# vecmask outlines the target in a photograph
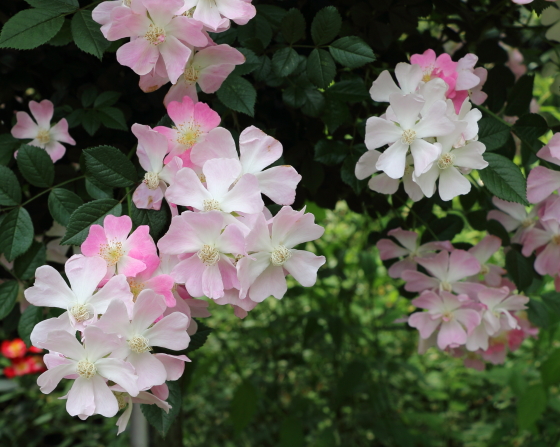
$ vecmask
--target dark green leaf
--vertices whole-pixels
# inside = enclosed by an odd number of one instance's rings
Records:
[[[157,241],[164,231],[169,227],[171,220],[171,215],[168,205],[162,204],[161,210],[154,210],[138,209],[133,203],[130,215],[135,227],[142,225],[148,225],[150,230],[150,234],[155,241]]]
[[[197,331],[191,338],[188,348],[186,350],[187,353],[191,353],[202,347],[206,342],[212,330],[211,328],[207,326],[202,323],[198,322],[198,326]]]
[[[42,309],[33,305],[29,305],[25,310],[21,316],[18,325],[18,333],[20,337],[26,344],[29,348],[31,345],[30,336],[33,329],[41,320],[42,314]]]
[[[81,95],[81,102],[83,107],[90,107],[98,96],[98,91],[96,87],[91,85],[84,89],[84,90]]]
[[[517,423],[520,430],[525,430],[531,428],[536,421],[537,421],[545,410],[547,405],[547,396],[542,384],[537,384],[529,387],[519,399],[517,403]]]
[[[363,80],[359,78],[353,78],[355,79],[341,81],[336,83],[327,89],[326,92],[327,97],[333,100],[348,103],[352,103],[370,99],[367,89]]]
[[[461,232],[464,226],[464,221],[457,215],[451,214],[443,218],[437,219],[429,224],[429,229],[425,230],[422,236],[422,241],[423,243],[435,240],[434,239],[434,233],[438,241],[452,241],[455,236]]]
[[[100,30],[100,25],[93,20],[91,11],[83,9],[74,14],[71,25],[74,41],[79,49],[100,59],[102,58],[104,51],[109,47],[110,43],[103,35]]]
[[[350,123],[352,119],[348,105],[339,101],[328,99],[326,102],[325,108],[322,117],[323,122],[327,125],[329,133],[332,135],[337,129],[341,125],[345,123]]]
[[[541,301],[531,298],[528,304],[527,314],[530,321],[539,328],[546,329],[550,324],[549,308]]]
[[[14,263],[14,272],[19,279],[26,280],[33,278],[35,274],[36,269],[46,263],[46,248],[44,244],[33,240],[31,247],[22,255],[17,258]]]
[[[58,47],[67,45],[73,41],[71,29],[71,22],[69,19],[65,19],[63,24],[61,28],[53,38],[48,41],[48,44],[54,46]]]
[[[259,53],[262,53],[270,43],[273,35],[272,29],[269,23],[264,17],[257,16],[245,25],[237,28],[239,41],[243,46]]]
[[[264,4],[257,4],[256,7],[258,14],[262,16],[274,27],[279,27],[284,16],[286,15],[287,11],[277,6]]]
[[[14,154],[17,150],[21,144],[21,140],[14,138],[11,134],[8,133],[0,135],[0,165],[6,165],[14,159]]]
[[[282,422],[280,429],[280,440],[279,447],[303,447],[306,445],[303,430],[303,426],[302,421],[298,418],[294,416],[290,416]]]
[[[307,97],[305,89],[297,85],[293,85],[286,88],[283,92],[282,96],[285,103],[289,106],[295,108],[300,108],[306,103]]]
[[[10,280],[0,284],[0,320],[4,318],[9,315],[12,309],[17,301],[19,289],[18,281]]]
[[[168,413],[161,409],[155,405],[143,404],[141,406],[141,411],[151,425],[159,432],[162,437],[165,437],[174,420],[175,420],[181,410],[182,398],[181,391],[179,382],[175,381],[167,381],[166,383],[169,389],[169,396],[167,400],[171,407]]]
[[[526,197],[526,181],[518,166],[508,159],[500,155],[492,153],[485,153],[484,158],[489,164],[487,168],[479,171],[480,178],[489,191],[497,197],[507,201],[528,205]]]
[[[507,104],[504,114],[508,116],[520,116],[529,112],[530,103],[533,98],[533,93],[534,75],[525,74],[519,78],[508,95]]]
[[[113,188],[96,181],[94,178],[90,177],[91,178],[86,178],[85,183],[86,190],[90,197],[94,199],[98,199],[113,198],[114,196],[113,192]]]
[[[96,96],[93,104],[94,108],[105,107],[109,107],[113,105],[117,102],[121,95],[121,93],[114,91],[106,91]]]
[[[252,84],[244,78],[237,76],[228,76],[220,88],[217,92],[217,95],[220,100],[225,106],[234,111],[244,113],[250,116],[254,116],[254,106],[256,101],[257,93]]]
[[[355,193],[358,194],[360,193],[367,183],[368,179],[360,180],[357,179],[355,173],[355,167],[358,160],[363,152],[354,151],[354,152],[346,157],[342,165],[341,172],[341,178],[343,182],[351,186]]]
[[[545,119],[541,115],[531,113],[521,116],[512,127],[513,131],[520,140],[528,146],[532,148],[534,143],[538,138],[546,133],[549,129]]]
[[[36,8],[42,8],[61,13],[65,13],[72,12],[79,8],[78,0],[25,0],[27,3]]]
[[[327,6],[319,11],[314,18],[311,27],[311,34],[315,45],[323,45],[333,40],[339,32],[342,24],[342,20],[340,15],[334,6]]]
[[[541,376],[544,386],[547,387],[555,385],[560,383],[560,349],[555,349],[549,356],[546,361],[543,362],[540,367]]]
[[[137,180],[137,173],[135,168],[131,161],[119,150],[110,146],[97,146],[99,147],[89,148],[83,151],[86,159],[87,171],[96,180],[107,186],[114,187],[125,187],[133,185]]]
[[[334,59],[342,65],[351,68],[357,68],[372,62],[376,59],[372,50],[363,40],[356,36],[346,36],[337,40],[330,45],[329,49]]]
[[[271,59],[267,55],[259,56],[259,65],[253,73],[255,80],[262,82],[266,81],[272,69]]]
[[[342,142],[333,140],[320,140],[315,146],[314,151],[315,155],[313,159],[327,165],[332,166],[340,164],[350,152],[348,146]]]
[[[327,51],[320,49],[313,49],[307,60],[307,73],[310,80],[318,87],[323,89],[327,88],[334,78],[336,71],[336,66],[331,56]]]
[[[21,201],[21,188],[18,181],[16,176],[10,169],[5,166],[0,166],[0,205],[9,206],[13,206],[18,205]]]
[[[522,255],[518,249],[512,248],[507,253],[505,267],[511,280],[515,283],[519,291],[524,292],[532,284],[534,273],[533,266],[529,259]]]
[[[237,50],[241,52],[245,57],[246,59],[244,63],[236,66],[231,75],[236,75],[240,76],[248,74],[254,71],[261,66],[261,62],[260,60],[253,51],[245,48],[237,48]]]
[[[67,226],[72,213],[83,204],[83,200],[76,194],[64,188],[54,188],[50,193],[48,199],[48,206],[52,217],[62,226]]]
[[[293,48],[289,47],[284,47],[274,53],[272,60],[272,67],[274,71],[277,75],[281,77],[285,77],[291,74],[296,68],[298,64],[299,60],[298,54]]]
[[[298,9],[292,8],[285,15],[282,20],[281,25],[282,34],[287,43],[292,44],[304,37],[306,24],[304,18],[302,14]]]
[[[302,108],[302,112],[307,115],[313,117],[318,117],[322,112],[324,108],[325,104],[325,100],[323,94],[317,90],[313,89],[306,89],[305,92],[306,96],[306,100],[305,104]]]
[[[47,42],[56,35],[64,23],[64,19],[57,10],[37,9],[27,9],[17,13],[6,22],[3,27],[0,36],[0,48],[12,48],[22,50],[33,49]]]
[[[112,129],[128,131],[128,127],[126,124],[126,120],[123,113],[120,109],[113,107],[100,107],[96,109],[98,116],[105,127]]]
[[[499,237],[502,241],[502,246],[505,247],[511,245],[510,236],[506,229],[505,229],[501,223],[496,220],[492,219],[487,221],[486,218],[487,214],[487,210],[479,210],[472,213],[477,213],[480,211],[481,217],[486,226],[480,231],[487,230],[489,234]]]
[[[231,402],[230,417],[236,433],[241,432],[252,420],[257,411],[258,397],[257,390],[251,382],[244,380],[236,389]]]
[[[105,216],[111,214],[120,217],[122,210],[121,204],[117,201],[113,199],[100,199],[86,203],[78,208],[71,216],[68,224],[66,233],[61,242],[62,245],[81,245],[88,235],[90,226],[94,224],[101,224]]]
[[[10,262],[27,251],[33,242],[34,231],[32,222],[28,212],[24,208],[18,207],[8,213],[2,221],[0,225],[0,250]]]
[[[511,132],[510,126],[505,124],[491,116],[484,116],[479,122],[479,141],[486,146],[486,151],[493,151],[499,149],[504,146],[507,142]]]
[[[82,125],[86,131],[90,136],[93,136],[99,128],[101,124],[101,120],[96,110],[86,110],[82,117]]]
[[[19,170],[25,179],[34,186],[47,188],[52,185],[54,180],[54,165],[50,157],[45,150],[34,146],[24,145],[18,150],[17,162]]]

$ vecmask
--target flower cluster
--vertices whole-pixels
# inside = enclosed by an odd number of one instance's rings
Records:
[[[465,176],[475,169],[484,169],[488,164],[482,157],[486,147],[478,140],[478,122],[481,117],[480,111],[473,109],[471,103],[480,104],[487,98],[481,89],[486,80],[487,72],[483,67],[474,68],[478,57],[469,53],[457,62],[452,61],[449,55],[443,54],[437,57],[432,49],[424,53],[411,56],[411,64],[399,63],[395,69],[398,86],[388,71],[382,72],[372,85],[370,92],[373,101],[390,103],[383,117],[370,117],[366,124],[365,144],[369,150],[358,160],[355,171],[358,180],[370,177],[368,185],[372,190],[386,194],[395,194],[402,179],[406,193],[415,202],[424,197],[432,197],[436,190],[436,183],[439,179],[439,196],[446,201],[470,191],[471,183]],[[377,149],[386,145],[387,149],[382,154]]]
[[[10,366],[5,367],[3,371],[4,375],[8,378],[13,378],[17,376],[40,373],[44,372],[46,368],[40,356],[36,355],[42,353],[44,350],[32,346],[28,348],[23,340],[17,338],[13,340],[3,340],[0,347],[1,354],[10,361]]]
[[[389,270],[390,276],[404,280],[406,291],[420,293],[410,304],[425,311],[414,312],[408,319],[408,324],[419,331],[421,339],[419,351],[423,352],[432,345],[457,355],[467,354],[466,365],[481,369],[481,359],[495,363],[503,362],[506,353],[505,346],[509,345],[510,350],[515,350],[525,338],[536,335],[536,330],[530,326],[523,311],[529,298],[513,293],[516,286],[504,277],[506,270],[488,261],[501,248],[501,239],[489,234],[467,251],[455,248],[449,241],[435,242],[419,245],[417,233],[396,228],[387,234],[394,239],[381,239],[377,245],[382,260],[399,259]],[[418,272],[418,266],[424,270]]]
[[[207,32],[223,32],[229,28],[231,20],[240,25],[246,24],[257,12],[249,0],[118,0],[101,2],[93,11],[93,19],[102,25],[101,31],[109,41],[130,38],[129,42],[120,47],[117,52],[117,59],[119,63],[130,68],[140,76],[140,86],[144,92],[154,91],[169,82],[173,84],[165,99],[166,105],[173,101],[180,101],[185,95],[197,101],[197,84],[204,93],[213,93],[217,91],[225,79],[235,67],[245,61],[243,54],[226,44],[216,45]]]

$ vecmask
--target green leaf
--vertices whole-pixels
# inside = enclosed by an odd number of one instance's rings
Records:
[[[65,19],[63,24],[61,28],[53,38],[48,41],[48,44],[54,46],[58,47],[67,45],[73,41],[71,29],[71,22],[69,19]]]
[[[505,124],[491,116],[487,115],[479,121],[479,141],[486,146],[486,151],[493,151],[501,148],[506,144],[511,133],[510,126]]]
[[[128,131],[128,127],[126,124],[126,120],[123,113],[120,109],[113,107],[101,107],[96,109],[98,116],[105,127],[112,129]]]
[[[13,260],[27,251],[33,242],[34,231],[32,222],[29,213],[23,207],[17,207],[7,214],[0,224],[0,252],[3,253],[8,261]]]
[[[25,179],[34,186],[46,188],[52,185],[54,180],[54,165],[50,157],[45,150],[34,146],[24,145],[18,150],[17,162],[19,170]]]
[[[257,4],[256,7],[258,14],[265,18],[273,27],[279,27],[283,18],[286,15],[287,11],[277,6],[263,4]]]
[[[280,429],[280,440],[279,447],[305,447],[305,439],[303,429],[303,425],[301,420],[295,416],[290,416],[283,420]]]
[[[168,413],[161,409],[155,405],[143,404],[141,406],[141,411],[151,425],[159,432],[162,437],[165,437],[174,420],[175,420],[180,411],[182,403],[182,396],[179,382],[175,381],[167,381],[166,383],[169,389],[169,396],[167,400],[171,407]]]
[[[237,28],[239,41],[243,46],[259,53],[262,53],[271,42],[273,35],[272,29],[268,21],[264,18],[257,15],[256,17],[243,26]]]
[[[528,206],[529,204],[526,198],[526,181],[518,166],[508,159],[500,155],[492,153],[486,153],[482,156],[490,164],[484,169],[479,171],[480,178],[489,191],[497,197],[507,201],[519,203]]]
[[[552,386],[560,383],[560,349],[555,349],[549,356],[540,366],[541,377],[544,385],[546,387]]]
[[[86,87],[82,93],[81,96],[81,102],[83,107],[90,107],[98,96],[98,91],[96,87],[91,85],[87,87]]]
[[[298,54],[293,48],[289,47],[285,47],[275,52],[272,58],[272,67],[274,71],[277,75],[281,77],[285,77],[291,74],[297,67],[299,60]]]
[[[57,10],[43,9],[27,9],[17,13],[5,23],[0,34],[0,48],[12,48],[22,50],[33,49],[47,42],[57,34],[64,22],[64,18]]]
[[[62,226],[67,226],[71,216],[83,203],[83,200],[76,194],[64,188],[54,188],[50,193],[48,199],[48,206],[52,217]]]
[[[327,6],[319,11],[314,18],[311,27],[311,35],[315,45],[323,45],[333,40],[339,32],[342,24],[342,20],[340,15],[334,6]]]
[[[313,89],[306,89],[305,92],[306,96],[306,100],[305,104],[302,108],[302,112],[307,115],[313,117],[318,117],[322,112],[324,108],[325,104],[325,99],[322,93],[317,90]]]
[[[90,177],[91,178],[86,178],[85,183],[86,190],[90,197],[94,199],[98,199],[113,198],[114,196],[113,192],[113,188],[102,184],[94,179]]]
[[[98,114],[97,110],[86,110],[82,117],[82,125],[86,131],[90,136],[93,136],[99,128],[101,124],[101,120]]]
[[[256,388],[251,382],[244,380],[235,390],[231,403],[230,414],[230,418],[233,424],[236,433],[241,432],[252,420],[257,411],[258,399],[258,393]]]
[[[550,309],[541,301],[531,298],[527,306],[527,314],[530,321],[536,326],[540,328],[545,329],[549,327],[550,323],[550,318],[549,313]]]
[[[61,13],[65,13],[72,12],[79,8],[78,0],[25,0],[27,3],[36,8],[41,8],[50,10],[55,11]]]
[[[342,181],[352,187],[352,188],[356,194],[360,194],[360,193],[367,183],[368,179],[360,180],[357,179],[355,173],[355,167],[358,160],[363,153],[363,152],[354,151],[346,157],[342,165],[341,172],[341,177]]]
[[[306,23],[303,15],[298,9],[292,8],[285,15],[282,20],[281,24],[281,28],[282,34],[284,38],[288,44],[292,44],[304,37]]]
[[[26,280],[33,278],[35,274],[36,269],[46,263],[46,248],[44,244],[33,240],[31,247],[21,256],[16,259],[14,263],[14,272],[19,279]]]
[[[266,81],[272,69],[271,59],[267,55],[259,56],[259,65],[253,73],[255,80],[262,82]]]
[[[211,328],[207,326],[202,323],[198,322],[198,326],[197,331],[191,338],[188,348],[186,350],[187,353],[190,353],[202,347],[206,342],[212,330]]]
[[[504,114],[508,116],[520,116],[529,112],[530,103],[533,97],[533,93],[534,75],[527,75],[527,74],[520,77],[514,85],[508,96],[506,108]]]
[[[356,78],[342,81],[336,83],[327,89],[325,93],[329,99],[346,103],[353,103],[370,99],[367,89],[363,80],[359,78]]]
[[[31,345],[30,336],[33,329],[41,320],[42,314],[42,309],[33,305],[29,305],[25,310],[21,316],[18,325],[18,333],[20,337],[26,344],[29,348]]]
[[[220,88],[217,92],[217,95],[221,102],[227,107],[232,110],[246,114],[252,117],[254,116],[254,106],[256,101],[257,93],[252,84],[244,78],[237,76],[228,76]]]
[[[314,159],[328,166],[332,166],[340,164],[350,152],[348,146],[342,142],[333,140],[321,140],[315,145],[314,152]]]
[[[110,215],[120,216],[122,211],[121,203],[113,199],[100,199],[86,203],[78,208],[70,217],[65,236],[61,241],[61,245],[81,245],[87,237],[91,225],[102,223],[105,216]]]
[[[322,117],[323,122],[327,125],[329,133],[332,135],[337,129],[341,125],[345,123],[350,123],[352,119],[348,105],[339,101],[327,99]]]
[[[422,236],[422,241],[423,243],[434,240],[434,233],[439,241],[452,241],[454,237],[462,231],[464,227],[464,221],[457,215],[451,214],[447,216],[430,222],[429,227],[431,231],[425,230]]]
[[[513,126],[512,129],[518,138],[529,147],[533,148],[533,143],[541,136],[546,133],[549,129],[545,119],[538,114],[530,113],[520,117]]]
[[[17,301],[18,296],[19,288],[18,282],[14,280],[10,280],[0,284],[0,320],[4,318],[9,315],[12,309]]]
[[[304,88],[297,85],[293,85],[286,88],[282,93],[283,101],[289,106],[295,108],[301,108],[306,103],[307,97],[306,93]]]
[[[252,51],[248,49],[244,48],[237,48],[237,50],[241,52],[245,57],[246,61],[242,64],[236,66],[232,73],[233,75],[237,75],[239,76],[248,74],[254,71],[261,66],[261,62],[258,56]]]
[[[376,59],[372,50],[361,38],[354,36],[346,36],[337,40],[330,45],[329,50],[334,59],[342,65],[351,68],[357,68],[372,62]]]
[[[547,396],[542,384],[536,384],[528,388],[519,399],[517,403],[517,423],[521,431],[531,428],[535,422],[539,419],[545,410],[547,405]]]
[[[121,95],[121,93],[114,91],[106,91],[96,96],[93,106],[94,108],[105,107],[109,107],[113,105],[117,102]]]
[[[130,214],[133,223],[135,227],[142,225],[148,225],[149,227],[150,234],[156,242],[162,234],[168,229],[171,221],[171,215],[168,205],[162,204],[161,210],[156,210],[138,209],[133,202]]]
[[[9,206],[13,206],[18,205],[21,201],[21,188],[17,179],[16,175],[10,169],[5,166],[0,166],[0,205]]]
[[[0,165],[6,165],[14,159],[14,154],[17,150],[21,144],[21,140],[14,138],[11,134],[8,133],[0,135]]]
[[[105,185],[112,187],[127,187],[132,185],[138,180],[136,169],[132,163],[122,151],[110,146],[97,146],[99,147],[90,148],[83,150],[86,160],[87,172],[96,180]]]
[[[323,89],[327,88],[334,78],[336,71],[336,67],[331,55],[327,51],[320,49],[314,49],[310,54],[307,60],[307,73],[310,80],[318,87]]]
[[[534,273],[533,266],[530,260],[521,254],[520,250],[513,248],[507,252],[506,256],[505,267],[508,273],[508,275],[518,288],[518,290],[524,292],[532,284]]]
[[[102,60],[103,52],[109,47],[110,43],[103,35],[100,30],[100,25],[92,19],[92,11],[83,9],[79,11],[73,16],[71,25],[74,41],[79,49]]]

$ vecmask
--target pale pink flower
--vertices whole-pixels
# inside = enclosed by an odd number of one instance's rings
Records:
[[[97,5],[92,11],[92,17],[94,21],[102,25],[100,29],[103,35],[109,40],[109,31],[113,23],[112,14],[113,10],[118,7],[128,7],[131,3],[132,0],[114,0],[110,1],[104,1]]]
[[[530,203],[538,203],[544,200],[556,190],[560,188],[560,172],[552,170],[542,166],[537,166],[531,170],[527,178],[527,198]],[[541,149],[536,155],[544,160],[556,165],[560,165],[560,133],[555,133],[548,144]]]
[[[118,7],[111,12],[112,25],[107,34],[108,40],[117,40],[124,37],[130,37],[131,41],[120,47],[116,53],[118,62],[122,65],[127,66],[140,75],[145,75],[154,69],[159,76],[167,76],[174,84],[183,73],[184,68],[192,52],[192,47],[203,47],[207,45],[208,39],[202,31],[202,23],[181,14],[185,5],[183,0],[135,0],[130,8]]]
[[[373,83],[369,91],[370,95],[374,101],[381,102],[389,102],[392,94],[398,94],[405,95],[416,92],[422,80],[423,76],[422,67],[401,62],[396,65],[395,69],[395,73],[399,86],[394,81],[390,73],[386,70],[381,73]]]
[[[224,296],[224,289],[239,288],[236,269],[229,255],[246,255],[244,237],[242,231],[235,225],[226,225],[226,221],[220,212],[212,211],[205,213],[196,213],[188,211],[173,219],[169,231],[158,242],[158,247],[163,254],[177,255],[182,254],[191,255],[177,264],[170,275],[179,283],[184,283],[189,294],[195,297],[206,296],[210,298],[219,298]]]
[[[537,215],[538,207],[533,207],[529,213],[527,211],[525,207],[521,204],[505,201],[496,197],[493,197],[492,202],[499,210],[491,210],[487,216],[487,220],[495,220],[501,223],[508,232],[515,232],[511,242],[518,243],[522,243],[523,239],[525,233],[534,226],[537,221]]]
[[[131,364],[120,359],[107,357],[119,346],[119,340],[117,336],[103,333],[98,327],[87,327],[84,331],[84,345],[80,343],[75,336],[64,331],[55,331],[49,334],[48,339],[45,343],[45,348],[62,354],[65,358],[60,360],[60,364],[46,371],[38,378],[37,383],[43,393],[47,394],[51,393],[62,379],[68,376],[76,377],[67,397],[66,409],[71,416],[79,416],[83,418],[96,414],[100,414],[106,417],[113,417],[118,411],[119,407],[117,399],[105,381],[110,380],[123,388],[132,396],[138,395],[137,377]]]
[[[95,325],[107,334],[117,334],[121,341],[120,345],[112,351],[112,356],[128,361],[135,369],[138,379],[137,384],[139,390],[146,390],[154,386],[163,384],[167,378],[167,372],[163,363],[154,355],[150,352],[153,346],[179,351],[187,348],[190,341],[190,338],[186,331],[188,323],[188,317],[180,312],[175,312],[154,323],[163,313],[166,307],[163,297],[152,290],[144,290],[138,296],[134,305],[131,319],[124,303],[114,300]]]
[[[484,277],[483,282],[487,285],[493,287],[499,287],[502,283],[502,276],[506,274],[505,270],[497,265],[489,263],[488,262],[492,255],[496,253],[501,248],[501,240],[499,237],[488,234],[477,244],[468,250],[471,254],[475,256],[480,263],[481,269],[479,273]],[[476,283],[478,274],[468,279]]]
[[[311,287],[316,283],[317,269],[325,263],[325,257],[316,255],[310,252],[292,248],[301,243],[316,240],[324,234],[324,228],[314,223],[314,217],[312,213],[304,214],[305,210],[296,211],[289,207],[282,207],[269,226],[263,214],[259,215],[253,228],[246,239],[246,246],[249,256],[244,257],[239,260],[237,267],[240,284],[240,299],[249,296],[254,302],[261,302],[266,298],[271,295],[278,299],[282,298],[286,292],[287,288],[285,277],[288,272],[304,287]]]
[[[415,259],[427,256],[441,250],[453,251],[453,245],[448,241],[442,241],[430,242],[419,246],[418,233],[411,231],[402,230],[400,227],[387,232],[389,236],[393,237],[398,241],[400,245],[398,245],[390,239],[382,239],[378,241],[376,245],[379,250],[381,260],[385,260],[397,258],[404,258],[392,264],[388,271],[389,275],[393,278],[397,278],[401,277],[402,273],[407,270],[417,270],[417,263]]]
[[[535,270],[542,275],[548,274],[552,276],[556,275],[560,270],[560,206],[560,202],[557,202],[546,209],[544,214],[539,221],[540,228],[535,226],[527,231],[524,235],[522,243],[523,245],[522,254],[528,258],[537,249],[537,254],[534,265]]]
[[[177,174],[174,183],[167,189],[166,196],[167,200],[178,205],[189,206],[201,211],[210,211],[217,210],[228,214],[234,212],[252,214],[258,213],[264,208],[257,177],[251,174],[245,174],[240,177],[243,168],[239,160],[221,158],[207,161],[202,168],[203,178],[201,180],[194,170],[189,168],[183,168]],[[202,180],[206,183],[206,187],[202,184]]]
[[[29,107],[35,121],[31,118],[29,114],[21,111],[16,113],[17,122],[11,131],[12,136],[19,139],[32,139],[29,145],[38,147],[44,149],[49,155],[54,163],[65,155],[66,148],[60,143],[66,143],[72,145],[76,144],[75,140],[68,134],[68,123],[65,118],[61,119],[56,125],[50,126],[54,111],[54,107],[52,102],[48,100],[44,100],[39,103],[34,101],[29,101]]]
[[[264,169],[282,156],[283,150],[281,143],[254,126],[250,126],[242,131],[239,138],[240,155],[238,156],[234,140],[229,131],[219,127],[211,131],[207,136],[204,142],[198,144],[191,150],[191,161],[198,166],[204,166],[206,161],[217,158],[230,158],[238,160],[241,164],[242,169],[239,175],[252,174],[258,179],[260,192],[276,203],[282,205],[291,205],[295,199],[296,189],[301,177],[293,167],[285,165]]]
[[[481,323],[481,316],[476,310],[467,307],[470,302],[466,296],[458,297],[443,290],[438,294],[432,291],[425,291],[417,298],[412,301],[413,305],[419,308],[428,310],[425,312],[417,312],[412,314],[409,318],[408,324],[412,327],[418,328],[421,339],[428,339],[435,331],[439,329],[437,336],[437,344],[440,349],[453,348],[466,344],[467,337]]]
[[[106,260],[107,270],[107,276],[110,277],[116,272],[125,276],[132,277],[146,269],[145,258],[150,255],[156,255],[156,247],[149,233],[149,226],[141,225],[129,235],[132,228],[132,222],[129,216],[116,217],[112,215],[107,215],[104,220],[104,226],[94,225],[90,227],[88,236],[81,246],[82,253],[86,256],[98,256]]]
[[[104,279],[106,272],[106,265],[104,260],[98,257],[86,257],[79,255],[75,255],[65,264],[65,272],[72,288],[68,286],[58,271],[47,265],[39,267],[36,272],[34,286],[26,289],[24,293],[27,300],[34,305],[44,307],[54,307],[66,310],[60,317],[45,320],[35,326],[31,335],[31,339],[34,345],[41,347],[41,343],[45,340],[49,331],[64,330],[74,333],[76,329],[83,330],[85,326],[95,321],[98,314],[104,313],[111,300],[120,300],[130,308],[133,303],[133,296],[124,275],[118,275],[111,278],[101,290],[96,291],[100,283]]]
[[[470,89],[469,94],[471,100],[473,104],[479,105],[483,104],[486,100],[488,96],[487,93],[483,92],[482,89],[487,80],[488,72],[485,68],[481,67],[474,68],[474,74],[480,79],[480,83],[474,88]]]
[[[144,261],[147,268],[134,277],[127,278],[132,293],[135,298],[144,290],[151,290],[165,298],[166,307],[174,307],[176,303],[176,300],[172,290],[175,283],[174,279],[168,274],[162,274],[158,272],[160,262],[160,258],[156,255],[151,255],[145,257]]]
[[[66,228],[54,220],[52,226],[46,233],[45,231],[45,236],[50,237],[56,237],[48,242],[46,246],[46,260],[49,261],[58,263],[65,264],[68,259],[67,253],[70,247],[66,245],[61,245],[60,243],[62,239],[66,232]]]
[[[456,146],[467,126],[467,122],[457,122],[455,130],[447,135],[438,137],[437,142],[441,150],[437,159],[429,169],[419,176],[413,173],[413,179],[419,186],[426,197],[432,197],[436,189],[436,181],[439,180],[438,192],[442,200],[448,201],[459,195],[469,194],[471,187],[471,182],[464,176],[473,169],[484,169],[489,165],[482,155],[486,150],[485,145],[477,141],[471,141],[460,147]]]
[[[143,182],[137,187],[133,194],[133,201],[137,208],[142,209],[150,209],[159,210],[166,190],[168,185],[171,184],[176,174],[183,166],[182,160],[178,157],[168,160],[168,164],[164,165],[164,160],[168,151],[168,142],[165,136],[146,125],[134,124],[132,127],[132,133],[138,138],[137,154],[141,167],[146,171]]]
[[[239,25],[244,25],[257,14],[255,7],[251,4],[251,0],[184,0],[184,9],[190,13],[192,12],[192,17],[201,22],[208,28],[213,31],[217,31],[222,30],[228,26],[230,19]]]
[[[420,272],[412,270],[406,270],[401,274],[401,278],[406,281],[405,290],[413,292],[421,292],[428,289],[452,292],[459,294],[474,295],[485,287],[481,284],[462,281],[462,280],[479,272],[481,267],[479,261],[471,254],[463,250],[455,250],[450,253],[446,251],[442,251],[435,255],[427,258],[416,258],[416,262],[427,270],[432,277],[426,275]]]
[[[167,137],[169,153],[165,159],[165,163],[169,163],[173,157],[178,156],[183,160],[185,167],[190,163],[190,150],[200,143],[204,141],[208,132],[215,128],[220,124],[221,117],[206,104],[198,102],[194,103],[192,99],[185,95],[181,102],[172,101],[167,107],[167,111],[174,124],[173,128],[158,126],[154,130]]]
[[[392,94],[390,99],[392,114],[394,114],[394,121],[377,117],[370,117],[366,124],[366,134],[365,141],[367,148],[371,150],[390,144],[389,148],[382,153],[376,164],[376,168],[383,171],[390,177],[395,179],[403,177],[406,165],[406,156],[410,148],[414,163],[414,172],[418,175],[428,170],[438,157],[440,151],[438,147],[424,139],[448,134],[454,129],[454,125],[446,116],[447,107],[445,101],[441,100],[434,103],[427,114],[421,118],[420,114],[425,102],[423,98],[415,94],[406,95]]]
[[[224,291],[224,297],[214,300],[217,304],[222,305],[231,305],[234,310],[234,315],[239,318],[244,319],[248,314],[258,303],[250,299],[249,297],[241,298],[239,296],[240,291],[237,289],[230,289]]]

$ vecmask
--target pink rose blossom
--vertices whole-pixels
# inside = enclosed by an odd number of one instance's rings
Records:
[[[537,166],[531,170],[527,178],[527,198],[530,203],[538,203],[544,200],[556,190],[560,188],[560,172],[549,169],[543,166]],[[555,133],[548,144],[541,149],[537,154],[538,157],[553,164],[560,166],[560,133]]]
[[[491,235],[487,235],[477,244],[468,250],[468,252],[475,256],[480,263],[481,269],[479,273],[484,277],[484,283],[489,286],[494,287],[499,287],[502,283],[502,276],[506,274],[505,270],[497,265],[489,263],[488,262],[492,255],[496,253],[501,248],[501,239],[496,236]],[[471,281],[476,282],[478,278],[476,275],[468,279]]]
[[[528,214],[525,207],[521,204],[505,201],[496,197],[493,197],[492,202],[499,210],[491,210],[487,216],[487,220],[495,220],[501,223],[508,232],[515,232],[511,242],[518,243],[522,243],[525,233],[533,227],[537,221],[537,214],[538,208],[534,207]]]
[[[155,245],[149,233],[149,226],[141,225],[129,235],[132,228],[132,222],[129,216],[116,217],[112,215],[107,215],[104,220],[104,226],[94,225],[90,227],[88,236],[81,246],[82,253],[86,256],[98,256],[106,260],[107,270],[107,276],[110,277],[116,272],[132,278],[146,269],[145,258],[150,255],[157,255]]]
[[[556,201],[552,206],[546,207],[545,211],[542,217],[539,221],[539,227],[535,226],[526,232],[523,239],[523,245],[522,254],[527,257],[531,255],[533,251],[537,250],[537,255],[535,261],[534,267],[537,272],[542,275],[548,274],[552,276],[558,274],[560,267],[560,202]]]
[[[188,11],[192,11],[192,17],[201,22],[208,28],[213,31],[224,30],[228,25],[230,19],[239,25],[244,25],[257,14],[255,7],[251,4],[251,0],[247,1],[241,0],[184,0],[184,9]]]
[[[173,278],[167,274],[160,274],[157,272],[160,262],[160,258],[156,255],[148,255],[144,260],[147,268],[134,277],[127,278],[132,293],[135,299],[143,290],[151,290],[165,298],[166,307],[174,307],[176,303],[176,300],[172,292],[173,287],[175,283]]]
[[[44,149],[49,155],[54,163],[65,155],[66,148],[60,142],[72,145],[76,144],[75,140],[68,134],[68,123],[65,118],[61,119],[56,125],[50,126],[54,111],[54,107],[52,102],[48,100],[44,100],[39,103],[34,101],[29,101],[29,107],[35,121],[25,112],[16,112],[17,123],[11,130],[12,136],[19,139],[32,139],[29,145],[38,147]]]

